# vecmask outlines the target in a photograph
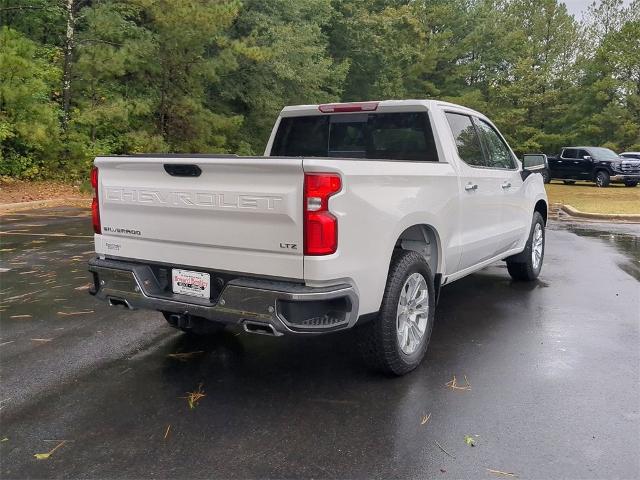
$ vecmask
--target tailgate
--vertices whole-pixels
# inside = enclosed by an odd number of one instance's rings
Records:
[[[302,159],[211,157],[150,157],[98,157],[95,163],[99,170],[99,199],[102,235],[96,235],[96,252],[107,256],[144,260],[167,264],[289,278],[303,278],[303,178]]]

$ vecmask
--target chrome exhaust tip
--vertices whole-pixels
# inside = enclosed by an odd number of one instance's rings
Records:
[[[279,336],[283,334],[277,332],[271,324],[251,321],[244,321],[243,326],[245,332],[255,334],[271,336]]]
[[[133,310],[133,309],[127,300],[125,299],[114,297],[108,297],[108,303],[110,307],[122,306],[126,308],[126,309]]]

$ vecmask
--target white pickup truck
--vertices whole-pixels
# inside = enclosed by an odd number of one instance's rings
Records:
[[[499,260],[505,260],[513,280],[536,280],[542,266],[548,206],[542,176],[532,172],[544,166],[544,159],[531,156],[525,169],[490,120],[480,113],[461,106],[434,100],[389,101],[293,106],[282,109],[262,157],[241,157],[230,155],[135,155],[96,158],[92,176],[96,258],[88,265],[95,281],[91,293],[112,305],[160,311],[173,327],[199,334],[231,325],[241,325],[247,332],[271,335],[311,335],[356,327],[365,359],[384,372],[401,375],[415,368],[425,355],[434,320],[434,310],[441,287]]]

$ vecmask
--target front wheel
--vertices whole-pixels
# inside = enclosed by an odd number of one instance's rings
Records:
[[[415,369],[421,362],[426,352],[434,322],[435,298],[433,276],[429,266],[423,256],[416,252],[400,250],[393,255],[381,308],[377,318],[358,328],[359,342],[360,349],[365,361],[372,367],[387,374],[403,375]]]
[[[601,170],[597,172],[595,180],[596,186],[599,187],[603,188],[608,186],[610,182],[610,177],[609,173],[603,170]]]
[[[533,218],[530,234],[523,252],[507,259],[507,268],[509,273],[514,280],[521,281],[534,281],[539,275],[543,264],[545,245],[545,226],[543,218],[539,212],[535,212]]]
[[[635,187],[637,186],[639,182],[637,181],[627,181],[623,184],[627,187]]]

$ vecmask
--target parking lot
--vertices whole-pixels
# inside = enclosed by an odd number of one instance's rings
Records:
[[[138,477],[207,478],[435,478],[556,478],[639,478],[640,470],[640,225],[551,222],[548,232],[546,258],[540,280],[533,284],[513,283],[501,262],[443,289],[429,351],[423,365],[405,378],[387,378],[368,371],[359,361],[351,333],[328,335],[313,339],[260,337],[232,330],[217,338],[194,340],[170,328],[159,313],[131,312],[106,306],[89,296],[86,262],[92,255],[92,233],[87,210],[61,208],[4,215],[0,220],[0,352],[2,387],[0,398],[0,453],[2,478],[134,478]],[[48,452],[63,443],[48,459],[38,460],[33,454]],[[189,392],[205,393],[190,409]],[[455,376],[461,388],[446,386]]]

